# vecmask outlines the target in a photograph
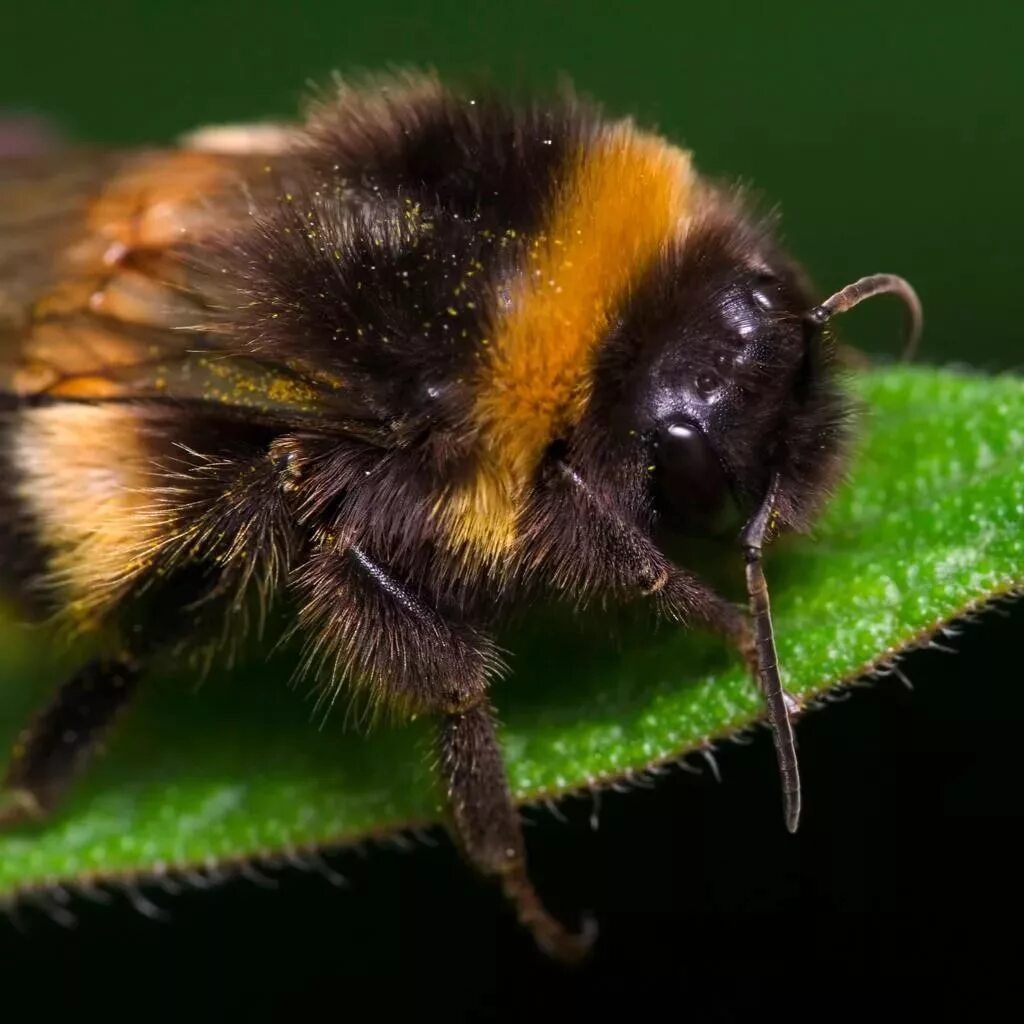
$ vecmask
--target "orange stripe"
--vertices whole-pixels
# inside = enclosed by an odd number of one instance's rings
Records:
[[[593,357],[622,298],[664,247],[684,230],[691,203],[694,178],[688,154],[652,136],[637,133],[628,123],[613,126],[577,157],[555,202],[545,231],[530,241],[525,265],[511,288],[511,303],[489,344],[490,353],[479,379],[474,418],[481,441],[478,470],[473,480],[439,505],[452,544],[474,558],[492,563],[515,542],[517,509],[548,444],[579,419],[589,400]]]

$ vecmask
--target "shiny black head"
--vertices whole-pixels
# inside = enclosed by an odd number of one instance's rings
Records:
[[[606,345],[596,372],[594,412],[604,419],[606,438],[620,460],[645,463],[645,502],[653,521],[676,532],[699,535],[735,533],[759,503],[776,473],[779,480],[775,509],[781,526],[805,528],[841,471],[850,409],[838,377],[832,340],[810,313],[816,307],[797,268],[778,248],[765,227],[741,215],[732,204],[718,203],[690,228],[684,240],[644,277],[630,296]]]

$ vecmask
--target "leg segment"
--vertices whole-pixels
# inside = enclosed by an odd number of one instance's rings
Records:
[[[624,521],[614,508],[605,503],[569,465],[560,462],[557,466],[557,475],[589,514],[579,518],[611,540],[616,553],[601,570],[611,578],[603,581],[603,585],[632,596],[647,596],[656,601],[662,614],[675,620],[695,622],[727,639],[736,647],[762,692],[761,662],[748,612],[723,598],[693,574],[671,564],[650,540],[636,527]],[[782,694],[792,713],[799,710],[799,702],[789,694]]]
[[[297,574],[295,583],[300,603],[298,627],[306,637],[306,667],[320,671],[332,689],[347,681],[374,708],[405,716],[458,710],[474,704],[484,696],[489,677],[500,670],[500,662],[492,640],[477,630],[447,619],[360,547],[350,546],[341,551],[323,550],[313,555]]]
[[[47,816],[53,811],[118,714],[135,692],[140,672],[139,665],[129,657],[111,659],[93,659],[61,686],[50,703],[25,730],[16,742],[0,794],[0,828]]]
[[[465,856],[481,874],[498,879],[506,896],[514,907],[520,923],[529,929],[538,945],[545,953],[565,961],[576,961],[586,953],[593,939],[593,930],[588,928],[579,934],[572,934],[546,911],[529,880],[526,867],[524,843],[518,814],[509,794],[501,751],[497,741],[491,709],[484,702],[465,712],[444,716],[439,732],[440,768],[445,782],[453,830]]]
[[[439,717],[439,766],[448,806],[450,831],[469,862],[480,874],[497,879],[519,918],[545,952],[566,959],[577,959],[589,944],[585,936],[574,936],[545,910],[527,877],[522,829],[508,789],[505,769],[487,698],[489,680],[500,668],[492,640],[478,631],[448,620],[423,597],[401,582],[362,548],[350,547],[342,551],[323,551],[313,557],[296,578],[303,607],[299,620],[309,636],[309,646],[333,674],[351,675],[353,685],[364,687],[373,703],[401,714],[432,714]]]
[[[749,663],[753,655],[753,643],[746,612],[720,595],[696,575],[671,563],[643,530],[623,517],[619,509],[592,488],[571,465],[558,461],[552,468],[547,487],[526,520],[525,538],[527,574],[540,577],[579,602],[610,594],[626,601],[644,597],[654,601],[663,617],[699,625],[726,638],[739,648]]]

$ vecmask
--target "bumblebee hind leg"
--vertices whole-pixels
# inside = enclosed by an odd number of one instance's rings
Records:
[[[0,792],[0,830],[47,817],[54,811],[118,715],[135,693],[141,672],[140,663],[128,654],[112,658],[96,658],[87,663],[62,685],[50,702],[17,738]]]

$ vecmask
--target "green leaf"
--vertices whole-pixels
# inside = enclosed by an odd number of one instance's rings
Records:
[[[0,895],[24,889],[188,868],[298,848],[353,842],[370,835],[437,819],[438,801],[429,776],[428,723],[377,730],[370,738],[346,726],[340,710],[323,724],[314,719],[312,700],[285,688],[291,667],[281,659],[209,679],[201,689],[172,671],[153,681],[59,817],[37,829],[0,836]],[[869,672],[961,614],[1024,585],[1024,382],[919,369],[891,369],[866,374],[856,382],[867,407],[866,431],[851,479],[837,495],[814,538],[781,540],[768,557],[780,657],[790,690],[807,698]],[[530,801],[634,773],[747,727],[762,715],[761,701],[735,658],[719,644],[692,632],[634,623],[617,642],[604,638],[604,624],[579,627],[563,616],[545,615],[504,640],[513,653],[514,675],[496,689],[510,774],[518,799]],[[8,744],[63,671],[45,635],[15,626],[9,619],[0,628],[0,742]],[[738,554],[726,565],[739,578]]]

